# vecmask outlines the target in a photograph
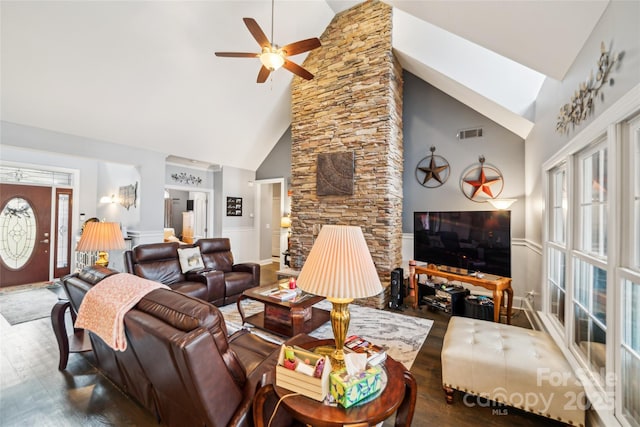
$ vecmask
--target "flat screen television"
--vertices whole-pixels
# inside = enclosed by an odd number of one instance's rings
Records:
[[[414,260],[423,262],[465,269],[470,273],[475,272],[488,273],[500,276],[511,277],[511,242],[510,211],[461,211],[441,212],[426,211],[422,212],[414,212]]]

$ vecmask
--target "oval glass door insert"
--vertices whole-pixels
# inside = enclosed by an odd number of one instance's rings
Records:
[[[29,202],[19,196],[9,200],[0,213],[0,258],[6,266],[12,269],[19,269],[25,265],[35,250],[36,228],[36,222],[34,212]]]

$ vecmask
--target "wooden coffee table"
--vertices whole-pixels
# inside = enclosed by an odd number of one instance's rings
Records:
[[[282,301],[269,295],[270,291],[278,288],[278,284],[247,289],[237,300],[237,305],[243,324],[248,323],[265,330],[284,336],[290,337],[300,333],[309,333],[330,320],[330,312],[312,306],[325,298],[301,292],[294,300]],[[251,316],[246,317],[241,302],[246,299],[250,299],[258,301],[264,304],[264,310]]]

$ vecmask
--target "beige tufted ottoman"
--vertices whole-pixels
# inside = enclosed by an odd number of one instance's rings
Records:
[[[546,333],[493,322],[453,316],[450,320],[444,339],[442,353],[442,377],[448,403],[452,403],[454,389],[468,393],[464,399],[465,405],[490,406],[486,401],[470,395],[474,395],[558,420],[571,425],[585,426],[585,397],[583,387],[558,347]]]

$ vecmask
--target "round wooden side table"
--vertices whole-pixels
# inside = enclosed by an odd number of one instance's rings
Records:
[[[388,381],[385,388],[380,395],[369,402],[353,406],[346,409],[340,406],[331,406],[300,395],[288,397],[282,400],[281,405],[285,407],[294,418],[301,422],[318,427],[340,427],[352,424],[374,425],[383,421],[391,416],[399,407],[404,397],[405,390],[404,373],[406,369],[402,364],[387,356],[384,365]],[[334,340],[317,340],[301,346],[309,349],[333,344]],[[279,398],[293,393],[282,387],[274,386],[275,391]]]

